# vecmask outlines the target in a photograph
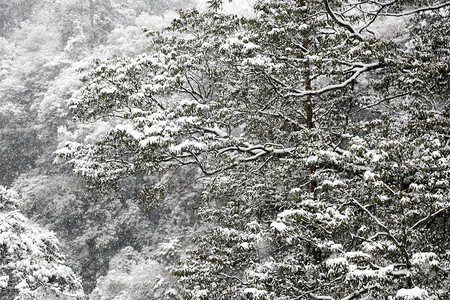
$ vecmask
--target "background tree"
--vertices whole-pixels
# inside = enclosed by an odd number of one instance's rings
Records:
[[[42,296],[47,294],[50,298],[52,295],[69,296],[73,299],[83,297],[83,291],[80,283],[70,268],[65,265],[64,257],[59,250],[59,243],[53,233],[44,230],[33,224],[18,211],[19,200],[18,195],[12,191],[0,186],[0,250],[1,258],[0,273],[1,271],[0,282],[1,299],[27,299],[38,294]]]
[[[137,299],[180,299],[177,289],[176,279],[169,275],[165,267],[172,260],[177,258],[180,246],[177,239],[173,239],[161,244],[156,250],[150,251],[148,249],[138,252],[131,247],[127,247],[121,250],[110,262],[110,268],[107,275],[99,279],[98,285],[91,295],[92,299]]]
[[[192,222],[191,217],[184,217],[185,207],[178,205],[178,197],[191,205],[192,189],[183,194],[169,193],[159,206],[133,202],[129,199],[137,195],[139,179],[131,178],[118,194],[108,195],[93,192],[83,180],[75,179],[63,166],[53,163],[54,157],[53,153],[68,137],[81,141],[92,141],[101,136],[108,127],[100,121],[96,126],[75,124],[68,109],[69,100],[78,95],[80,87],[78,68],[93,55],[101,57],[112,54],[133,56],[145,49],[147,42],[141,27],[156,28],[168,23],[173,12],[165,12],[166,6],[154,6],[153,1],[93,1],[93,23],[90,22],[90,11],[86,5],[89,1],[42,1],[22,3],[28,12],[10,24],[0,42],[1,63],[0,68],[0,181],[9,186],[14,186],[24,197],[23,212],[36,223],[56,231],[68,256],[68,262],[74,271],[82,277],[85,291],[89,292],[95,287],[97,278],[107,272],[109,261],[122,247],[131,246],[140,251],[144,246],[155,247],[169,235],[180,234],[179,229]],[[93,42],[91,34],[95,30],[99,38]],[[156,7],[158,15],[151,14]],[[156,183],[160,179],[152,178]]]
[[[20,25],[20,22],[25,20],[32,14],[34,6],[38,0],[27,1],[21,0],[16,0],[10,1],[2,0],[0,3],[0,36],[4,37],[8,36],[11,32],[13,30]]]
[[[448,2],[399,1],[384,2],[321,1],[259,1],[253,12],[229,17],[220,12],[184,11],[164,32],[147,32],[151,42],[148,48],[140,28],[158,29],[172,17],[161,1],[38,1],[7,4],[4,37],[0,42],[0,156],[1,182],[15,187],[25,196],[22,211],[35,221],[57,231],[73,270],[83,276],[85,289],[89,293],[100,275],[96,296],[107,298],[128,294],[140,299],[143,293],[163,293],[176,286],[185,298],[356,298],[406,297],[409,293],[429,298],[445,296],[448,272],[448,170],[448,12]],[[189,253],[173,271],[180,277],[178,285],[161,269],[169,264],[154,255],[169,236],[178,238],[179,251]],[[76,171],[93,181],[87,182],[71,177],[64,166],[53,164],[53,151],[71,141],[59,154],[69,159]],[[159,286],[145,269],[154,267],[166,284]],[[150,279],[150,286],[134,285],[132,281]],[[197,224],[194,211],[199,209],[203,222]],[[188,244],[193,233],[199,234],[195,245]],[[85,67],[79,84],[77,68]],[[91,55],[99,58],[86,68]],[[116,263],[122,259],[127,261],[125,269]],[[72,122],[73,114],[86,123]],[[26,15],[14,14],[22,9]]]

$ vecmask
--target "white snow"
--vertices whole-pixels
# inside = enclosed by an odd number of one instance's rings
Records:
[[[369,181],[369,180],[371,181],[375,179],[376,176],[377,175],[369,170],[367,170],[364,174],[364,181]]]
[[[250,244],[248,242],[244,242],[240,244],[240,245],[243,250],[248,250],[250,248]]]
[[[343,181],[339,180],[333,180],[335,181],[328,180],[324,180],[321,185],[324,187],[334,188],[337,187],[346,187],[346,185]]]
[[[283,223],[274,221],[275,222],[272,222],[270,226],[273,228],[274,228],[278,231],[281,232],[285,230],[286,230],[287,226]]]
[[[338,251],[343,249],[343,248],[342,244],[338,244],[334,243],[334,244],[330,246],[330,250],[333,251]]]
[[[338,257],[334,258],[331,258],[326,261],[326,265],[331,268],[334,268],[338,266],[347,266],[348,264],[348,262],[346,258],[344,257]]]
[[[278,214],[278,218],[283,219],[287,218],[293,215],[301,215],[305,214],[305,210],[301,209],[297,209],[293,210],[285,210],[282,212]]]
[[[253,49],[257,49],[261,47],[260,46],[255,44],[251,42],[246,43],[244,45],[244,49],[247,51],[249,51]]]
[[[139,142],[139,146],[142,148],[146,148],[149,144],[152,145],[156,145],[160,143],[160,137],[156,136],[151,136]]]
[[[116,130],[125,132],[126,133],[134,138],[134,139],[139,140],[142,138],[143,134],[135,129],[133,127],[131,124],[119,124],[116,126]]]
[[[316,55],[307,55],[306,58],[310,61],[314,62],[315,61],[320,61],[320,57]]]
[[[362,270],[355,268],[350,272],[349,273],[349,277],[358,278],[374,278],[379,277],[379,272],[376,270],[368,269]]]
[[[318,156],[314,155],[315,156],[311,156],[306,159],[306,163],[307,165],[311,165],[317,163],[318,159]]]
[[[346,258],[357,258],[357,257],[370,259],[371,257],[371,255],[361,251],[355,251],[351,252],[346,252],[345,255]]]
[[[259,290],[255,288],[247,288],[244,290],[244,294],[250,294],[257,298],[264,296],[267,292],[263,290]]]
[[[299,24],[298,30],[300,31],[304,31],[308,29],[309,27],[309,25],[305,24],[301,24],[300,26]]]
[[[28,287],[28,285],[26,281],[24,280],[20,281],[15,287],[15,289],[20,290],[27,289]]]
[[[263,56],[258,54],[254,57],[244,59],[243,62],[244,65],[248,65],[257,66],[266,67],[272,64],[272,60],[268,57]]]
[[[187,99],[183,99],[179,101],[179,105],[182,106],[189,106],[196,105],[199,103],[195,100],[189,99],[185,98]]]
[[[202,299],[200,298],[205,297],[208,295],[209,291],[210,290],[204,289],[200,289],[202,290],[198,290],[194,291],[194,297],[198,299]]]
[[[156,81],[164,81],[166,78],[166,76],[159,74],[161,75],[157,75],[153,77],[153,80]]]
[[[431,265],[435,265],[439,264],[439,261],[437,260],[437,256],[435,253],[431,252],[420,252],[414,254],[411,259],[411,264],[412,264],[416,266],[423,266],[428,264]]]
[[[255,15],[253,8],[256,2],[256,0],[236,0],[230,1],[226,0],[228,1],[223,1],[223,5],[221,10],[220,11],[226,14],[235,14],[239,16],[242,16],[251,17]],[[196,3],[196,7],[197,7],[202,11],[206,10],[208,6],[205,0],[197,0]]]
[[[431,156],[435,159],[440,158],[442,156],[440,152],[436,150],[435,152],[434,150],[431,154]]]
[[[183,124],[190,124],[194,125],[199,122],[199,121],[198,117],[190,116],[184,116],[179,118],[178,119],[178,123],[182,125]]]
[[[300,188],[294,188],[290,190],[289,193],[290,194],[297,194],[302,192],[302,189]]]
[[[9,276],[0,276],[0,288],[6,288],[8,286]]]
[[[333,182],[329,180],[325,180],[322,182],[322,186],[328,186],[332,187],[333,186]]]
[[[370,157],[371,162],[377,162],[381,160],[379,159],[382,159],[384,155],[382,154],[377,153],[377,151],[373,150],[371,150],[366,153],[366,155],[369,159]]]
[[[117,90],[117,88],[113,86],[114,87],[105,87],[100,90],[100,93],[103,94],[112,94],[116,92]]]
[[[418,287],[415,287],[411,289],[399,289],[401,290],[397,291],[396,298],[399,298],[407,300],[418,299],[426,299],[424,298],[428,296],[427,291]]]
[[[175,153],[179,154],[186,150],[196,150],[201,151],[206,149],[207,147],[207,145],[205,143],[188,140],[185,140],[180,144],[172,146],[171,146],[169,150],[173,153]]]
[[[411,183],[410,185],[410,189],[414,191],[422,191],[426,189],[426,188],[423,184],[419,184]]]

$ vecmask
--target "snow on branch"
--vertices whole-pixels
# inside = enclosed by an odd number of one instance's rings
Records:
[[[412,226],[411,225],[410,230],[414,230],[417,227],[423,223],[425,223],[431,219],[435,216],[446,210],[450,208],[450,205],[448,205],[444,207],[431,214],[424,218],[418,221]]]
[[[324,88],[316,90],[305,90],[307,91],[294,90],[294,92],[289,93],[285,96],[287,97],[291,96],[295,97],[299,97],[311,95],[318,95],[334,90],[341,89],[352,83],[354,81],[363,73],[370,70],[377,68],[382,67],[382,64],[378,62],[374,63],[368,64],[364,64],[361,68],[359,68],[353,73],[353,75],[343,82],[339,84],[332,85],[324,87]]]
[[[321,296],[313,294],[309,294],[313,299],[320,300],[334,300],[336,299],[330,296]]]
[[[370,216],[379,226],[385,230],[387,234],[393,241],[398,247],[400,244],[396,238],[391,234],[389,229],[387,228],[385,224],[384,224],[374,215],[364,206],[358,201],[355,199],[353,199],[353,202]]]
[[[356,291],[349,295],[341,299],[344,300],[349,300],[354,299],[364,293],[368,291],[374,287],[372,286],[368,286]]]
[[[291,153],[296,149],[295,147],[285,148],[274,148],[273,146],[260,144],[258,145],[248,145],[247,147],[235,146],[224,148],[218,151],[219,156],[220,155],[226,152],[233,151],[246,152],[252,154],[253,154],[253,156],[245,159],[245,161],[253,160],[261,156],[266,154],[281,155],[287,155]]]
[[[342,27],[343,27],[351,32],[353,36],[357,38],[358,40],[362,40],[364,39],[362,35],[352,27],[350,23],[338,18],[331,8],[329,4],[328,0],[324,0],[324,4],[328,14],[336,23]]]
[[[446,2],[444,3],[432,6],[428,6],[419,8],[409,11],[398,13],[380,13],[379,15],[383,16],[402,17],[410,15],[415,14],[426,11],[437,10],[438,10],[445,7],[450,6],[450,2]]]

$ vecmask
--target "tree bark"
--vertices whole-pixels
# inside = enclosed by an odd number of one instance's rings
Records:
[[[306,124],[308,129],[310,130],[314,128],[313,115],[312,95],[305,95],[304,105],[306,113]],[[310,64],[308,59],[306,59],[304,68],[305,84],[305,91],[312,91],[312,86],[310,70]],[[317,187],[317,182],[315,179],[311,179],[309,188],[311,193],[313,193]],[[307,49],[309,48],[308,38],[306,34],[304,34],[302,43],[304,48]],[[316,165],[312,164],[309,168],[311,178],[316,171]]]

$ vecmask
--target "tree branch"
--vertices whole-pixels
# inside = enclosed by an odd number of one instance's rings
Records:
[[[323,296],[315,295],[311,293],[308,295],[310,296],[314,299],[319,300],[334,300],[334,298],[330,296]]]
[[[401,245],[396,238],[392,235],[387,227],[374,215],[364,206],[355,199],[353,199],[353,202],[368,214],[380,227],[384,229],[389,237],[393,240],[396,245],[396,246],[401,247]]]
[[[362,40],[364,39],[363,36],[352,27],[351,24],[343,20],[340,20],[332,10],[329,4],[328,0],[323,0],[325,7],[328,14],[337,24],[351,32],[353,36],[357,38],[358,40]]]
[[[410,230],[414,230],[417,227],[423,223],[427,222],[428,221],[437,215],[446,210],[450,208],[450,205],[447,206],[442,208],[422,219],[417,222],[412,226],[411,225]]]
[[[354,81],[363,73],[369,70],[378,68],[384,66],[378,62],[370,64],[366,64],[360,68],[349,78],[343,82],[339,84],[331,85],[318,90],[304,90],[306,91],[295,90],[292,92],[287,94],[286,97],[292,96],[297,97],[301,97],[309,95],[319,95],[324,93],[330,91],[343,88],[350,84]]]
[[[410,15],[415,14],[426,11],[437,10],[447,6],[450,6],[450,2],[446,2],[441,4],[433,6],[424,7],[409,11],[400,13],[381,13],[378,15],[384,16],[401,17]],[[374,14],[376,13],[371,13]]]
[[[356,291],[349,295],[341,299],[342,300],[349,300],[353,299],[357,297],[363,293],[367,292],[368,291],[372,288],[374,287],[368,286],[367,286],[363,288],[357,291]]]

